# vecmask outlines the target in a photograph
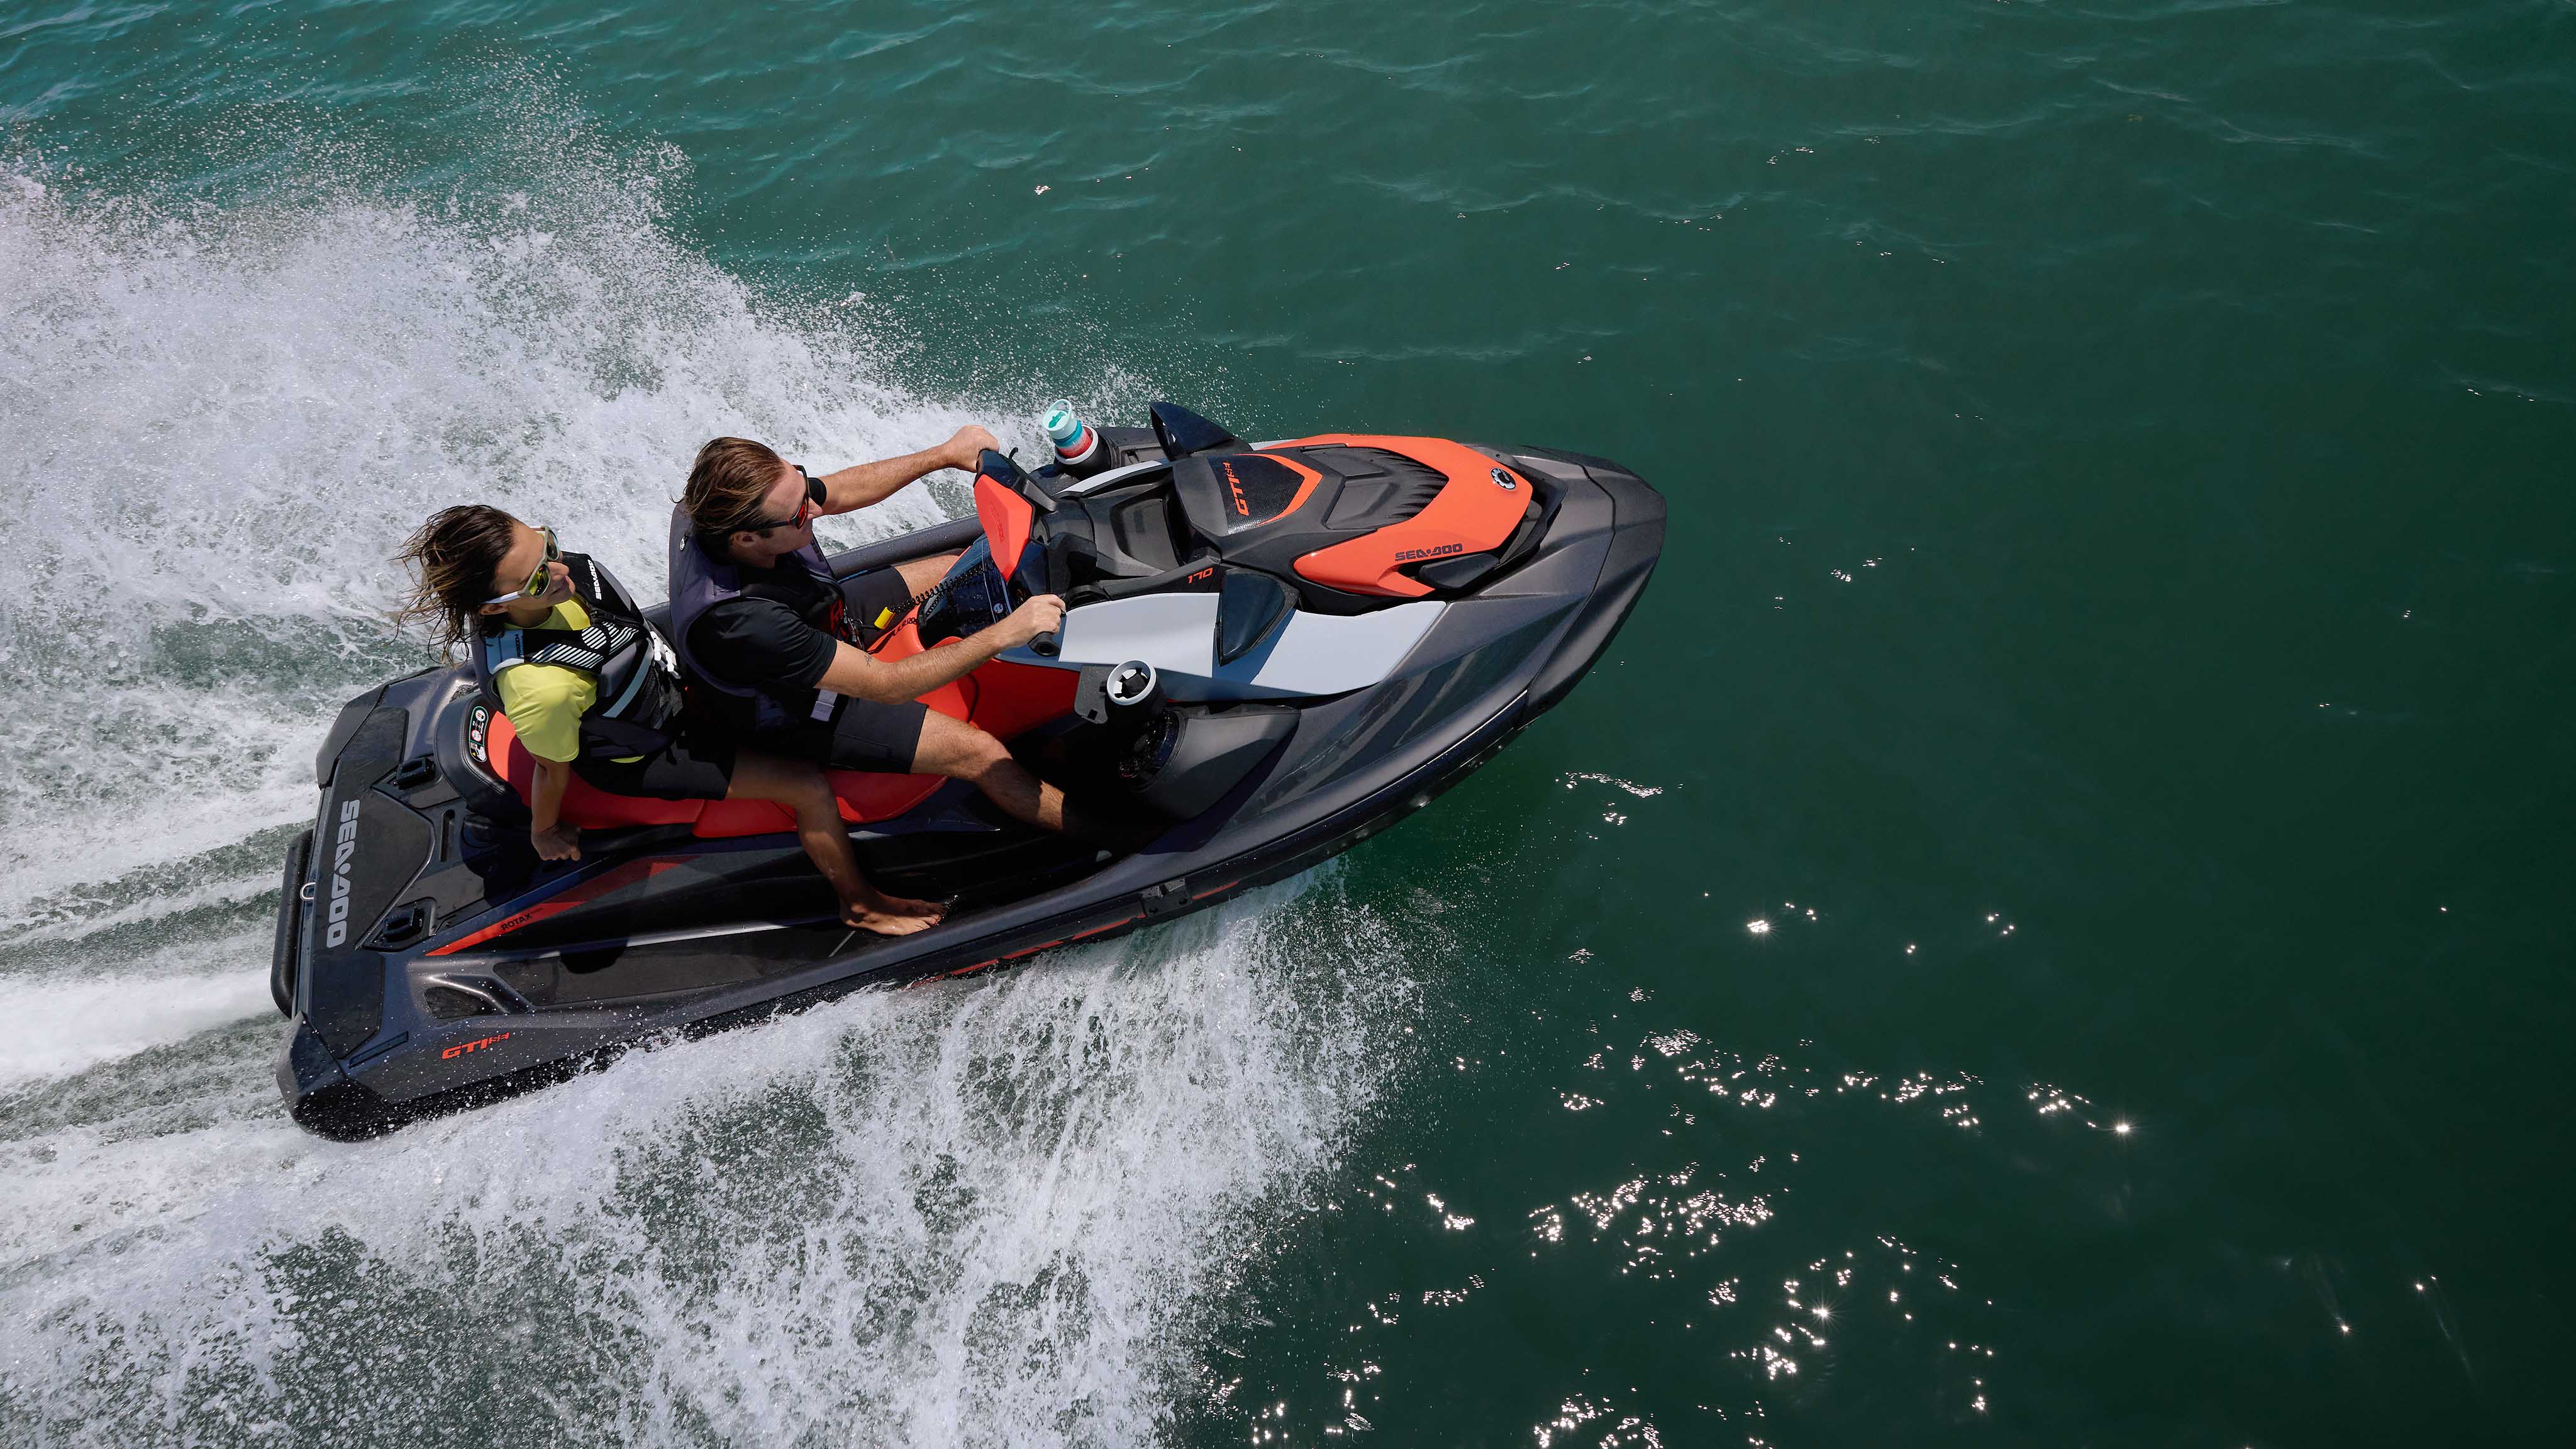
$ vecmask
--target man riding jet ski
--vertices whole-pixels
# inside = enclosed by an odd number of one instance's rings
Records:
[[[938,449],[814,477],[758,442],[726,436],[701,448],[671,523],[669,554],[673,638],[692,673],[709,685],[728,727],[765,750],[836,767],[967,780],[1015,819],[1050,830],[1065,829],[1063,793],[1019,764],[993,735],[969,722],[932,711],[920,701],[1012,648],[1059,627],[1064,603],[1053,594],[1038,594],[966,639],[895,661],[865,651],[956,563],[955,554],[933,555],[838,581],[813,537],[812,520],[875,503],[940,466],[970,469],[995,440],[985,428],[969,427]]]
[[[578,763],[560,785],[559,820],[581,828],[579,859],[549,859],[531,834],[554,778],[484,682],[516,671],[432,670],[370,690],[344,708],[318,753],[319,818],[289,849],[271,984],[289,1025],[277,1079],[297,1121],[329,1135],[365,1135],[546,1083],[635,1045],[757,1021],[865,986],[973,972],[1158,922],[1305,869],[1427,804],[1561,699],[1608,645],[1661,554],[1664,501],[1628,469],[1581,453],[1347,433],[1255,444],[1188,410],[1156,403],[1149,428],[1102,428],[1087,477],[976,450],[973,516],[819,560],[803,541],[746,555],[739,543],[802,533],[804,506],[844,502],[837,473],[814,492],[790,464],[771,468],[758,511],[726,517],[722,557],[691,527],[710,580],[674,579],[685,641],[793,559],[797,577],[767,601],[829,638],[828,661],[782,675],[733,667],[731,635],[688,645],[737,713],[779,708],[762,737],[828,737],[838,759],[846,701],[920,690],[914,769],[933,730],[972,725],[1033,782],[1017,812],[986,777],[827,769],[844,836],[876,890],[948,904],[939,923],[902,937],[851,930],[799,844],[796,815],[760,799],[648,799],[596,788]],[[1122,823],[1115,841],[1058,829],[1066,800]],[[865,575],[912,566],[902,599]],[[641,623],[668,636],[668,610],[646,610]]]

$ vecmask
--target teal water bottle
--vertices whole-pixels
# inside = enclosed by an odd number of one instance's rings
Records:
[[[1078,477],[1087,476],[1099,470],[1106,459],[1097,431],[1085,425],[1073,411],[1069,400],[1057,400],[1042,417],[1042,425],[1054,447],[1058,464],[1067,472]]]

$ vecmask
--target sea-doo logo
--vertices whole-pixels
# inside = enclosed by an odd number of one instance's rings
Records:
[[[1449,543],[1430,548],[1399,551],[1395,556],[1395,561],[1401,563],[1436,558],[1463,552],[1463,544]]]
[[[330,899],[327,916],[326,946],[341,946],[347,939],[351,884],[360,802],[354,799],[344,802],[335,838]]]
[[[481,1038],[444,1049],[440,1054],[442,1060],[450,1060],[464,1054],[483,1049],[510,1038],[512,1033],[505,1032]]]
[[[1491,480],[1499,487],[1506,491],[1516,491],[1518,484],[1516,479],[1506,471],[1498,467],[1490,470]]]

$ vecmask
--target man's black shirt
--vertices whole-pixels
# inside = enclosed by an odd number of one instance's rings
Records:
[[[815,688],[833,662],[840,641],[822,626],[841,602],[839,591],[821,583],[803,568],[792,566],[762,570],[742,567],[741,579],[758,593],[724,600],[709,607],[694,624],[688,641],[694,660],[720,683],[760,692],[776,700],[790,719],[801,719],[813,708]],[[752,725],[752,703],[737,696],[721,694],[709,702],[743,729]]]

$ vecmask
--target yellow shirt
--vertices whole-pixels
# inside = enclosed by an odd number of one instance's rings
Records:
[[[570,762],[580,754],[579,720],[597,701],[597,676],[569,666],[522,663],[500,670],[494,681],[504,713],[532,755],[553,762]],[[591,619],[576,598],[557,605],[538,627],[576,631],[590,628]],[[642,757],[623,757],[621,764]]]

